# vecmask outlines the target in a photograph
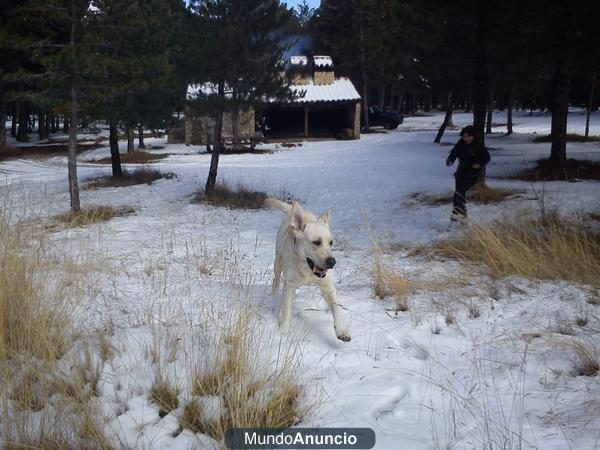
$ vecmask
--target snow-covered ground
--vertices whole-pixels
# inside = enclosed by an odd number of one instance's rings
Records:
[[[302,402],[316,405],[300,426],[337,427],[369,427],[376,431],[378,449],[487,448],[591,449],[600,446],[600,388],[597,377],[576,376],[570,353],[551,342],[562,326],[571,326],[577,339],[596,345],[600,322],[599,307],[587,302],[593,293],[588,288],[564,282],[534,282],[516,278],[496,281],[469,267],[408,256],[401,249],[387,255],[399,269],[427,280],[448,281],[449,287],[422,290],[410,298],[410,312],[395,312],[394,301],[374,298],[370,273],[373,268],[372,238],[390,248],[402,249],[446,237],[451,205],[431,206],[416,202],[414,194],[447,195],[453,190],[453,169],[443,164],[451,145],[458,139],[458,130],[447,131],[441,145],[431,144],[442,114],[408,118],[396,131],[366,135],[357,141],[307,142],[298,147],[264,146],[274,152],[258,155],[222,155],[218,177],[231,185],[242,184],[280,198],[290,195],[315,214],[331,209],[334,235],[338,297],[353,338],[349,344],[336,340],[327,307],[314,288],[300,289],[294,305],[292,337],[283,338],[276,327],[279,299],[270,295],[275,238],[280,219],[278,211],[241,211],[191,203],[191,198],[203,188],[211,158],[202,147],[166,144],[166,139],[147,139],[151,152],[169,154],[150,166],[177,176],[148,185],[81,191],[82,205],[129,206],[136,212],[104,223],[50,234],[49,246],[93,258],[97,265],[96,288],[87,294],[76,316],[79,328],[111,330],[116,356],[103,364],[100,386],[100,403],[107,420],[106,427],[131,448],[212,448],[208,438],[188,432],[176,433],[181,407],[161,419],[148,394],[156,373],[149,349],[179,338],[191,346],[190,329],[205,328],[208,317],[227,323],[229,310],[250,303],[266,346],[276,352],[279,346],[297,345],[302,370],[297,379],[304,387]],[[487,172],[490,186],[514,189],[521,193],[500,204],[468,205],[471,222],[480,223],[538,208],[542,190],[547,208],[557,208],[565,215],[600,212],[600,184],[595,181],[530,183],[504,178],[549,155],[549,144],[532,144],[533,133],[548,134],[551,116],[516,112],[513,136],[505,137],[501,126],[486,140],[493,156]],[[23,214],[44,218],[67,212],[69,203],[64,156],[43,160],[15,160],[0,162],[0,189]],[[107,147],[80,155],[79,181],[110,174],[110,166],[94,162],[110,155]],[[187,356],[195,350],[190,346],[162,363],[185,392]],[[568,144],[569,157],[600,161],[600,144]],[[584,116],[576,110],[570,117],[569,132],[583,133]],[[471,122],[470,114],[454,114],[454,125],[461,126]],[[600,135],[600,114],[593,114],[591,133]],[[449,281],[456,276],[468,281],[455,287]],[[588,318],[586,326],[575,325],[576,318]],[[455,323],[445,323],[448,315],[455,317]],[[506,122],[501,113],[493,121]]]

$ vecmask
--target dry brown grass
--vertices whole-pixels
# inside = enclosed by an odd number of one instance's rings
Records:
[[[260,209],[264,208],[264,201],[267,197],[266,193],[249,190],[241,184],[234,188],[222,183],[216,186],[212,196],[208,197],[203,193],[196,195],[191,202],[198,203],[208,203],[217,206],[222,206],[234,209]]]
[[[585,137],[587,136],[571,133],[567,133],[567,142],[600,142],[600,136],[591,136]],[[543,136],[538,136],[533,139],[533,142],[538,143],[552,143],[552,135],[545,135]]]
[[[514,176],[510,177],[511,178],[529,181],[567,181],[572,182],[580,180],[600,180],[600,163],[591,161],[569,159],[563,162],[556,161],[548,159],[542,159],[537,161],[535,167],[523,171]]]
[[[56,221],[65,225],[66,227],[71,228],[86,226],[100,222],[108,221],[116,217],[120,217],[134,212],[135,210],[129,207],[115,208],[108,206],[97,206],[83,209],[78,213],[69,212],[69,213],[51,218]],[[56,228],[56,226],[50,225],[48,229]]]
[[[120,156],[120,160],[122,164],[145,164],[155,162],[165,158],[169,155],[165,154],[156,154],[138,150],[135,151],[121,154]],[[104,158],[93,162],[100,164],[111,164],[112,162],[111,158]]]
[[[494,188],[487,185],[480,184],[476,184],[473,188],[467,192],[467,201],[475,203],[486,204],[499,203],[508,199],[522,194],[522,191],[512,189]],[[433,196],[421,193],[413,193],[410,197],[413,202],[426,204],[432,206],[451,205],[453,201],[453,192],[445,195]]]
[[[87,275],[84,270],[73,271],[66,267],[64,262],[46,254],[43,236],[32,227],[10,221],[10,208],[3,204],[0,208],[0,405],[3,417],[0,423],[0,440],[5,448],[34,448],[55,449],[88,448],[108,449],[114,447],[102,430],[102,418],[98,412],[94,401],[100,376],[100,368],[89,350],[72,353],[82,356],[78,359],[64,361],[75,343],[72,331],[72,316],[82,291],[82,279]]]
[[[180,419],[181,426],[195,432],[205,433],[220,441],[231,427],[282,428],[292,426],[309,411],[309,407],[304,408],[299,405],[300,387],[295,380],[295,371],[297,359],[292,352],[281,357],[277,365],[263,365],[256,356],[265,354],[251,326],[253,319],[240,315],[231,331],[222,335],[218,353],[202,363],[195,371],[192,377],[192,396],[186,403]],[[212,403],[213,407],[208,409],[207,405]]]
[[[42,145],[33,145],[14,147],[0,147],[0,160],[13,159],[44,159],[52,157],[68,155],[68,144],[66,141],[62,143],[54,142],[50,144]],[[85,151],[96,149],[103,146],[83,140],[80,140],[77,146],[77,153],[81,153]]]
[[[577,339],[565,337],[556,337],[552,339],[552,344],[556,346],[559,350],[569,351],[574,362],[575,374],[582,376],[597,376],[600,372],[600,350],[595,343],[587,343]]]
[[[160,378],[157,378],[151,389],[151,400],[159,406],[159,416],[163,417],[179,407],[179,390],[167,382]]]
[[[381,299],[394,296],[397,300],[397,309],[404,312],[409,310],[409,297],[424,287],[418,280],[417,280],[399,271],[384,254],[380,246],[373,242],[374,260],[374,266],[372,274],[372,283],[375,296]]]
[[[522,194],[522,191],[510,189],[493,188],[487,185],[488,184],[477,183],[470,192],[470,200],[476,203],[488,204],[501,202],[509,198]]]
[[[62,289],[60,283],[51,283],[51,276],[47,272],[47,262],[44,258],[42,241],[35,241],[33,233],[20,224],[10,224],[5,215],[0,213],[0,361],[30,355],[43,360],[51,360],[60,357],[68,347],[66,335],[71,323],[69,293]]]
[[[172,173],[168,173],[164,174],[157,170],[153,170],[148,168],[139,168],[132,172],[124,172],[123,176],[117,177],[104,177],[90,181],[85,184],[85,189],[97,189],[115,187],[125,187],[142,184],[151,184],[155,181],[161,179],[171,179],[176,176]]]
[[[489,225],[469,227],[463,236],[441,242],[436,245],[436,250],[445,256],[483,264],[493,277],[503,277],[511,275],[519,275],[527,278],[556,280],[561,279],[589,285],[598,288],[600,284],[600,234],[586,229],[582,223],[563,220],[556,215],[549,215],[545,220],[533,219],[521,219],[514,222],[497,222]]]

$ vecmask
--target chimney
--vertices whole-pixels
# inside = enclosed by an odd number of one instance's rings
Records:
[[[314,65],[314,85],[326,85],[334,83],[335,79],[334,69],[332,60],[330,56],[320,55],[316,55],[313,57]]]
[[[288,72],[290,77],[290,81],[292,85],[309,85],[309,76],[311,75],[307,74],[308,68],[308,58],[305,56],[291,56],[289,63],[289,68]]]

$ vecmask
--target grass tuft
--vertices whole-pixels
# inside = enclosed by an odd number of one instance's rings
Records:
[[[178,408],[179,404],[179,390],[163,380],[156,380],[151,389],[151,400],[159,406],[159,415],[161,418],[167,415],[172,411]]]
[[[437,251],[448,257],[471,261],[485,265],[493,277],[517,275],[532,279],[555,280],[562,279],[589,285],[596,288],[600,287],[600,233],[587,230],[582,223],[564,220],[552,213],[545,220],[535,219],[521,219],[515,222],[498,222],[487,225],[470,227],[461,237],[443,241],[436,245]]]
[[[70,212],[66,214],[54,217],[56,220],[64,224],[69,228],[73,228],[85,226],[100,222],[108,221],[116,217],[120,217],[134,212],[134,209],[129,207],[115,208],[108,206],[98,206],[96,207],[86,208],[77,213]]]
[[[29,355],[42,360],[56,360],[68,349],[67,331],[71,324],[69,293],[46,278],[47,263],[42,256],[43,242],[35,242],[29,233],[21,224],[11,225],[0,210],[0,360],[20,358],[24,355]]]
[[[147,184],[149,185],[160,179],[171,179],[175,177],[175,174],[169,173],[164,174],[157,170],[153,170],[148,168],[139,168],[132,172],[124,172],[122,177],[104,177],[90,181],[85,185],[85,189],[98,189],[114,187],[125,187],[142,184]]]
[[[220,337],[217,354],[197,367],[192,377],[191,397],[187,402],[179,419],[181,426],[195,432],[202,432],[220,441],[230,427],[285,428],[294,425],[310,409],[299,405],[299,397],[302,389],[295,381],[295,357],[292,353],[280,356],[278,364],[261,364],[254,355],[264,354],[252,331],[251,320],[246,315],[239,318],[230,332]]]
[[[138,150],[135,151],[121,154],[120,159],[122,164],[145,164],[155,162],[165,158],[169,155],[165,154],[156,154]],[[111,158],[106,158],[100,159],[93,162],[100,164],[111,164],[112,162]]]
[[[528,181],[563,181],[574,182],[580,180],[600,180],[600,163],[596,162],[571,159],[561,162],[548,159],[542,159],[537,161],[536,165],[532,168],[525,170],[510,178]]]
[[[600,142],[600,136],[591,136],[585,137],[587,136],[572,133],[568,133],[566,137],[567,142]],[[552,134],[548,134],[550,135],[538,136],[533,139],[533,142],[538,143],[552,143]]]
[[[475,203],[486,204],[499,203],[508,199],[522,194],[522,191],[510,189],[493,188],[487,185],[477,183],[472,189],[467,192],[467,201]],[[411,202],[432,206],[451,205],[453,201],[453,193],[443,195],[433,196],[421,193],[414,193],[410,195]]]
[[[410,308],[408,302],[409,297],[422,288],[421,283],[401,273],[395,268],[391,262],[384,258],[383,250],[377,244],[373,242],[374,252],[374,267],[372,273],[372,283],[375,296],[381,299],[389,297],[395,297],[397,301],[397,311],[407,312]]]
[[[580,376],[597,376],[600,372],[600,350],[596,345],[571,338],[562,337],[557,339],[553,342],[558,347],[571,352],[574,360],[574,365],[575,373]]]
[[[191,202],[198,203],[208,203],[217,206],[222,206],[234,209],[260,209],[264,208],[264,200],[268,197],[265,193],[250,190],[240,184],[236,188],[232,188],[226,184],[223,183],[216,186],[213,194],[209,197],[203,193],[196,195]]]

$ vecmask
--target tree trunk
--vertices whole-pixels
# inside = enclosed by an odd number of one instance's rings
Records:
[[[69,189],[71,204],[71,212],[76,213],[81,212],[80,203],[77,174],[77,160],[76,162],[77,146],[78,106],[77,91],[77,61],[73,61],[73,67],[70,90],[70,122],[69,133],[68,156],[68,171]],[[71,11],[72,15],[71,19],[70,42],[71,49],[75,46],[76,20],[76,9],[75,0],[71,0]]]
[[[135,150],[134,145],[134,133],[132,128],[128,128],[126,129],[127,143],[127,152],[129,153],[134,151]]]
[[[51,124],[53,119],[51,113],[49,113],[46,115],[45,128],[45,132],[47,137],[51,136],[50,135],[51,128]]]
[[[67,134],[69,133],[70,127],[69,119],[65,114],[63,124],[63,133]]]
[[[451,90],[448,94],[447,102],[447,106],[445,116],[442,124],[435,138],[434,143],[440,143],[442,137],[445,131],[446,127],[450,125],[452,121],[453,103],[453,93]]]
[[[572,54],[574,43],[573,31],[574,21],[574,12],[569,8],[566,13],[567,17],[563,26],[561,39],[562,43],[561,48],[558,50],[554,75],[554,94],[552,110],[552,117],[551,132],[552,142],[550,159],[560,162],[566,162],[566,142],[570,85],[570,75]]]
[[[222,147],[223,110],[220,107],[216,115],[214,133],[214,139],[213,150],[211,154],[211,163],[205,187],[205,194],[207,197],[211,197],[214,191],[217,177],[219,158]],[[224,90],[224,82],[222,81],[218,83],[218,94],[221,99],[223,99],[225,95]]]
[[[510,85],[509,90],[507,104],[507,135],[509,135],[513,133],[513,89]]]
[[[379,106],[383,109],[385,105],[385,85],[381,85],[380,87],[379,96]]]
[[[5,146],[6,144],[6,114],[4,106],[4,102],[0,101],[0,147]]]
[[[586,110],[586,118],[585,133],[585,137],[589,137],[589,132],[590,118],[592,106],[594,98],[594,90],[596,82],[597,74],[597,69],[593,72],[590,89],[589,98]]]
[[[38,118],[38,133],[40,140],[47,139],[48,135],[46,125],[46,116],[45,112],[40,110]]]
[[[367,133],[370,131],[368,104],[368,85],[366,69],[366,61],[365,40],[363,24],[361,23],[359,31],[359,38],[360,60],[361,67],[362,89],[362,103],[363,101],[362,109],[363,115],[364,129]]]
[[[232,131],[232,135],[233,143],[232,143],[234,151],[237,150],[239,141],[239,110],[235,107],[231,112]]]
[[[17,141],[22,142],[26,142],[29,140],[27,132],[28,128],[28,111],[26,106],[23,102],[19,106],[18,124],[18,128],[16,137]]]
[[[14,104],[12,109],[11,124],[11,131],[10,133],[12,137],[16,137],[17,133],[17,126],[18,108],[16,104]]]
[[[404,103],[405,93],[405,88],[406,87],[402,86],[399,91],[398,95],[396,96],[398,97],[397,102],[398,102],[397,107],[396,109],[402,113],[404,112],[403,103]]]
[[[112,169],[112,173],[113,177],[122,177],[123,175],[120,157],[118,138],[118,131],[117,127],[115,123],[111,122],[109,125],[109,142],[110,148]]]
[[[487,134],[491,134],[492,132],[493,118],[493,106],[494,96],[493,89],[489,89],[489,95],[487,109],[486,131],[484,132]]]
[[[145,149],[146,147],[144,141],[144,131],[142,126],[139,126],[138,129],[138,148],[141,149]]]
[[[390,94],[389,101],[388,105],[391,110],[395,110],[398,108],[395,108],[394,104],[394,100],[396,96],[396,90],[392,85],[390,88]]]

